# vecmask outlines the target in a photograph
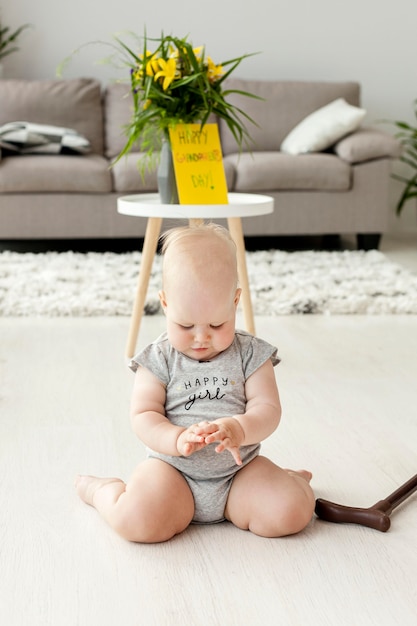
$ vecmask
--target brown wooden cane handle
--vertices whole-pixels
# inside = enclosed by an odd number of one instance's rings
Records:
[[[316,504],[315,511],[318,517],[327,521],[339,523],[354,523],[362,525],[385,532],[390,528],[390,520],[389,516],[393,510],[407,498],[417,490],[417,473],[409,480],[386,498],[379,501],[371,507],[367,508],[356,508],[338,504],[321,499],[316,499]]]
[[[390,519],[388,514],[384,511],[377,508],[358,508],[341,505],[318,498],[316,502],[315,512],[318,517],[329,522],[342,523],[353,523],[365,526],[384,532],[388,530],[390,526]]]

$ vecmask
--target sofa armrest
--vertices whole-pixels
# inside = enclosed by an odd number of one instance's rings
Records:
[[[358,163],[384,157],[392,158],[396,158],[400,156],[402,151],[400,142],[393,136],[379,129],[362,127],[353,133],[345,137],[336,143],[333,148],[334,152],[341,158],[350,163]]]

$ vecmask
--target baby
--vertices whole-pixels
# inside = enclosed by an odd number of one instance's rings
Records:
[[[165,235],[163,247],[163,290],[158,294],[166,317],[167,331],[134,357],[130,365],[135,374],[131,405],[131,421],[134,432],[147,447],[147,459],[139,464],[126,485],[121,479],[78,476],[76,486],[80,497],[95,508],[122,537],[135,542],[163,542],[185,530],[190,523],[214,523],[228,520],[238,527],[265,537],[278,537],[299,532],[310,522],[316,501],[310,485],[311,472],[282,469],[260,454],[260,442],[276,431],[281,415],[280,401],[273,367],[279,362],[276,348],[262,340],[235,328],[236,311],[240,296],[237,277],[236,250],[227,230],[216,224],[172,229]]]

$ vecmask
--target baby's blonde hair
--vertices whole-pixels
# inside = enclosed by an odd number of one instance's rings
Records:
[[[176,253],[184,257],[183,261],[189,270],[199,274],[205,271],[212,271],[222,269],[229,271],[233,277],[236,287],[237,285],[237,269],[236,246],[227,229],[216,223],[204,223],[197,226],[184,226],[171,229],[162,235],[161,239],[162,245],[162,253],[164,257],[163,268],[163,281],[165,285],[171,269],[173,273],[179,268],[174,269],[173,264],[172,254]]]

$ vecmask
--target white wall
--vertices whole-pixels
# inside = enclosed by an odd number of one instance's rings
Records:
[[[417,0],[397,0],[388,4],[377,0],[256,0],[249,3],[240,3],[223,0],[200,2],[193,0],[146,2],[138,0],[73,0],[64,3],[57,0],[2,0],[2,22],[14,28],[27,21],[34,26],[20,38],[20,51],[4,60],[4,73],[6,77],[38,79],[54,78],[57,67],[68,54],[84,43],[96,40],[111,41],[113,35],[131,30],[141,35],[146,25],[148,36],[159,36],[161,31],[179,36],[189,35],[193,45],[206,45],[207,52],[217,62],[255,51],[261,53],[244,61],[235,76],[264,79],[357,80],[362,84],[362,103],[368,112],[365,123],[374,125],[381,119],[403,119],[415,124],[412,104],[417,95],[416,73],[417,43],[415,28],[417,21]],[[95,76],[105,82],[121,75],[111,67],[95,64],[108,54],[106,47],[98,45],[84,48],[74,56],[63,77]],[[393,217],[392,230],[416,229],[415,206],[408,205],[400,220]],[[393,182],[393,205],[400,188]],[[394,133],[394,127],[384,125],[384,129]],[[396,162],[395,171],[402,171]]]

